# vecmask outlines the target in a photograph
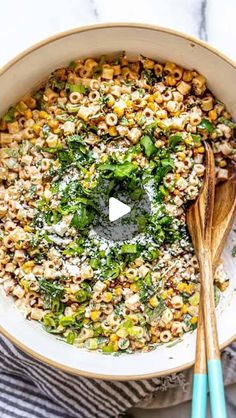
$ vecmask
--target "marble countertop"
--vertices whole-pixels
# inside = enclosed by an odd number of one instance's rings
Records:
[[[191,0],[120,0],[116,2],[111,0],[43,0],[37,2],[30,0],[8,0],[1,3],[0,43],[1,47],[0,66],[4,64],[18,53],[35,43],[55,33],[79,26],[93,23],[126,21],[152,23],[185,32],[207,41],[236,61],[236,50],[235,46],[236,32],[235,17],[236,5],[235,0]]]

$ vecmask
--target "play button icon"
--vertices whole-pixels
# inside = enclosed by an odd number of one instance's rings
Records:
[[[142,228],[151,210],[150,198],[144,188],[130,188],[129,184],[121,182],[114,182],[113,179],[104,179],[99,188],[94,196],[97,213],[93,223],[93,231],[100,237],[113,241],[118,241],[120,242],[130,240],[137,236],[142,230]]]
[[[113,197],[109,198],[109,221],[112,222],[113,222],[128,214],[130,211],[131,213],[131,207],[125,204],[119,200]]]

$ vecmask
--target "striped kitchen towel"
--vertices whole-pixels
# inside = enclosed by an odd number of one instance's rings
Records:
[[[0,337],[0,418],[7,418],[115,418],[120,417],[130,408],[134,406],[144,407],[157,400],[159,408],[176,404],[188,400],[191,396],[191,370],[166,377],[140,381],[119,382],[113,381],[94,380],[71,375],[33,359],[17,348],[4,337]],[[223,360],[226,384],[236,382],[236,343],[223,352]]]

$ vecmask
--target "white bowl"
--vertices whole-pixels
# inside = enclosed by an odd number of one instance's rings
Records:
[[[173,61],[184,67],[197,70],[207,78],[208,85],[215,95],[227,105],[228,109],[236,120],[236,96],[234,90],[236,83],[236,67],[234,63],[217,51],[200,41],[186,35],[158,27],[141,24],[119,24],[113,23],[79,28],[52,37],[32,47],[14,59],[0,71],[0,89],[1,95],[0,114],[4,113],[10,105],[14,103],[49,75],[51,71],[79,57],[95,56],[114,53],[125,50],[129,58],[140,54],[162,61]],[[195,333],[186,334],[182,341],[175,344],[164,345],[149,353],[115,356],[111,356],[76,348],[56,339],[56,337],[46,333],[39,324],[25,320],[15,307],[11,298],[5,296],[1,289],[0,294],[0,331],[23,350],[34,357],[69,372],[95,378],[126,380],[148,378],[164,375],[182,370],[193,364],[195,353]],[[230,278],[230,286],[224,294],[217,310],[220,345],[225,346],[235,339],[236,333],[236,323],[234,319],[236,315],[236,278],[234,261],[231,255],[232,241],[232,235],[225,248],[223,256],[226,270]]]

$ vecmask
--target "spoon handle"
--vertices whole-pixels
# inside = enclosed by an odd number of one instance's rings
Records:
[[[207,364],[208,370],[208,377],[210,392],[210,398],[211,406],[212,418],[227,418],[227,413],[226,408],[224,388],[222,369],[221,360],[219,359],[211,359],[213,360],[208,360]]]
[[[194,371],[193,379],[192,402],[192,409],[191,418],[206,418],[207,394],[207,379],[206,360],[205,337],[204,331],[203,312],[202,299],[201,294],[200,299],[198,325],[197,332],[196,353],[196,357]]]
[[[203,244],[200,250],[199,259],[201,276],[202,290],[203,314],[207,360],[208,380],[210,395],[212,418],[227,418],[223,379],[218,338],[215,310],[212,261],[211,257],[210,246],[206,246]]]

